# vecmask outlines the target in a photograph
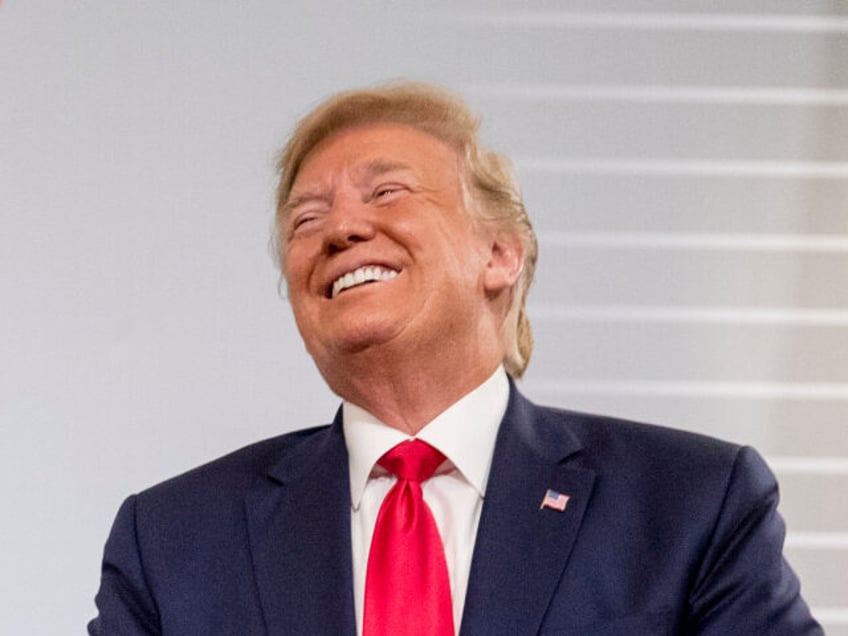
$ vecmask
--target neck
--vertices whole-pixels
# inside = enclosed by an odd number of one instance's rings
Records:
[[[365,409],[384,423],[410,435],[414,435],[439,414],[487,380],[501,362],[502,351],[471,352],[445,348],[443,355],[422,357],[406,352],[396,355],[388,351],[369,350],[347,355],[343,361],[336,360],[329,368],[318,367],[331,389],[343,398]]]

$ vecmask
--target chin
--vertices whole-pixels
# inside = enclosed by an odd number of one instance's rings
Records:
[[[337,354],[356,354],[392,342],[401,331],[396,324],[372,320],[367,320],[360,324],[348,324],[342,329],[332,335],[327,348]]]

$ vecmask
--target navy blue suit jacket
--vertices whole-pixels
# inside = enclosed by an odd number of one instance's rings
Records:
[[[785,527],[776,512],[777,484],[754,450],[679,431],[540,407],[524,399],[514,388],[499,432],[475,547],[461,628],[461,635],[577,634],[590,636],[691,634],[725,636],[822,634],[799,594],[799,582],[781,555]],[[129,498],[121,507],[105,549],[101,587],[96,599],[100,615],[88,625],[92,635],[354,635],[348,463],[339,413],[332,425],[284,435],[246,448]],[[539,506],[548,488],[570,496],[563,512]]]

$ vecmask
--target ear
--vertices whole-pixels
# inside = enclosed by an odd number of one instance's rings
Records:
[[[512,287],[518,279],[523,268],[524,260],[524,248],[519,238],[513,235],[499,234],[491,239],[489,247],[489,257],[484,276],[484,287],[487,295],[494,296]]]

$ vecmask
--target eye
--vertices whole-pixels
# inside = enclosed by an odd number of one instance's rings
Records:
[[[373,190],[372,199],[378,202],[389,201],[405,190],[404,186],[397,184],[382,184]]]
[[[292,228],[296,230],[297,229],[308,223],[316,217],[313,216],[305,215],[301,215],[292,222]]]
[[[315,223],[318,219],[320,215],[316,212],[312,211],[304,211],[300,213],[293,214],[289,221],[289,234],[293,235],[308,229],[310,225]]]

